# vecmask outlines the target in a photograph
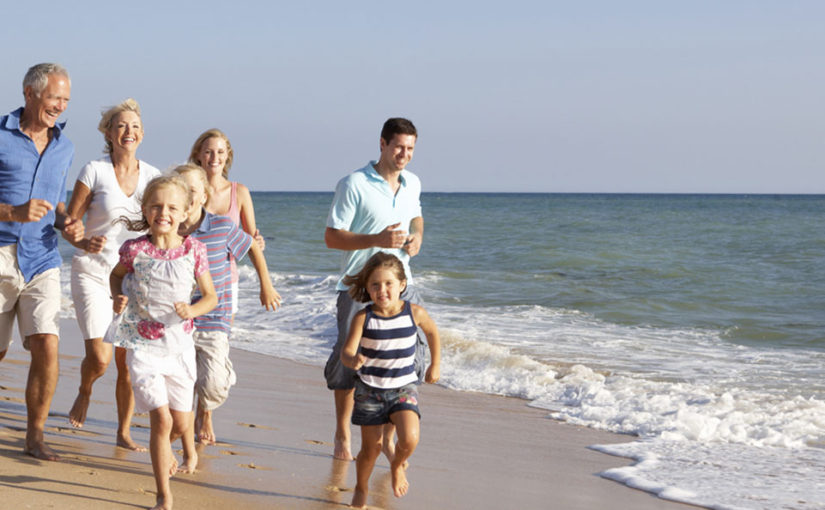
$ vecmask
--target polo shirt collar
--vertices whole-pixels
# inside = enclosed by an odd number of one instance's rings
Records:
[[[212,218],[212,214],[202,208],[203,217],[200,225],[196,228],[195,232],[202,233],[208,232],[211,228]]]
[[[386,179],[377,172],[375,168],[377,161],[371,160],[368,166],[368,170],[367,175],[373,180],[382,182],[386,182]],[[401,171],[399,178],[399,182],[402,187],[406,187],[406,179],[405,177],[406,169]]]

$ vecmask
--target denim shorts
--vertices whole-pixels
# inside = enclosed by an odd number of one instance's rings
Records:
[[[390,422],[390,416],[396,412],[406,410],[414,411],[420,418],[421,414],[418,405],[418,393],[416,384],[409,384],[400,388],[386,389],[374,388],[363,383],[360,379],[356,379],[354,395],[354,409],[351,422],[355,425],[367,426],[382,425]]]

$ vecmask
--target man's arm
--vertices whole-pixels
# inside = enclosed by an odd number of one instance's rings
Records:
[[[398,230],[400,223],[387,226],[383,231],[376,234],[359,234],[341,229],[326,228],[324,237],[327,248],[350,251],[374,247],[389,248],[402,248],[408,237],[407,232],[402,230]]]
[[[52,204],[45,200],[39,199],[32,199],[25,203],[17,206],[9,204],[0,204],[0,221],[9,222],[18,222],[22,223],[39,221],[53,208]]]
[[[416,256],[420,251],[423,240],[424,224],[423,217],[419,216],[412,219],[410,225],[410,233],[404,245],[404,250],[412,257]]]

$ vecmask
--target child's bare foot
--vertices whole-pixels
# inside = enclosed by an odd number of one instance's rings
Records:
[[[75,400],[71,409],[69,412],[69,421],[71,425],[77,428],[81,428],[84,424],[90,401],[90,395],[86,395],[79,393]]]
[[[178,472],[186,474],[195,474],[196,468],[198,461],[198,455],[194,451],[191,457],[184,456],[183,462],[177,469]]]
[[[169,470],[169,474],[170,478],[174,476],[178,471],[178,462],[174,455],[172,455]],[[170,498],[166,498],[170,500],[171,500],[171,496]],[[171,505],[170,503],[170,507],[171,509]]]
[[[197,438],[200,443],[207,445],[215,445],[217,441],[213,427],[211,416],[212,412],[210,411],[200,411],[200,427],[197,431]]]
[[[408,492],[409,486],[405,473],[406,469],[402,464],[396,467],[391,467],[392,483],[394,493],[395,497],[399,498],[403,496]]]
[[[130,436],[118,433],[116,443],[117,446],[130,450],[138,452],[146,452],[147,448],[141,446],[134,442]]]
[[[354,460],[354,459],[351,453],[350,441],[336,438],[334,441],[334,451],[333,458],[341,460],[350,461]]]
[[[172,510],[172,498],[171,494],[166,497],[161,497],[159,496],[156,500],[156,504],[151,510]]]
[[[27,440],[24,449],[24,453],[41,460],[52,461],[59,461],[60,457],[49,447],[45,443],[43,440]]]
[[[367,491],[363,491],[356,487],[354,491],[352,500],[350,506],[354,508],[363,509],[367,509]]]

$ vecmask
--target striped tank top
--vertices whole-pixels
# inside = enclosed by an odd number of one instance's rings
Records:
[[[405,301],[402,311],[393,317],[381,317],[374,314],[370,304],[365,308],[366,314],[360,345],[360,351],[366,358],[364,365],[357,371],[362,382],[374,388],[386,389],[399,388],[418,381],[414,365],[417,340],[417,328],[413,318],[410,303]]]

